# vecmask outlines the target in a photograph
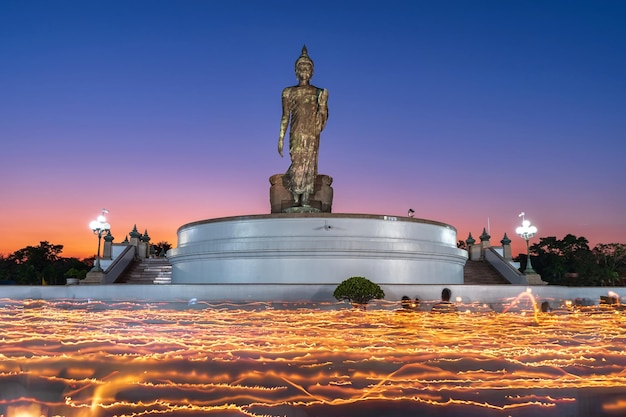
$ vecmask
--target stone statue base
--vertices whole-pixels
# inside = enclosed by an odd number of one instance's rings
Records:
[[[178,246],[168,251],[168,259],[172,266],[172,284],[216,284],[205,293],[221,292],[216,288],[233,284],[246,284],[227,294],[228,300],[258,299],[263,291],[268,291],[270,299],[280,302],[291,287],[299,288],[299,298],[314,301],[333,299],[332,292],[346,277],[366,275],[379,285],[400,284],[394,299],[398,300],[406,290],[423,298],[422,293],[402,288],[425,283],[430,287],[434,284],[463,285],[463,272],[468,252],[456,247],[456,229],[449,225],[433,221],[404,217],[362,214],[324,213],[268,213],[196,221],[180,227],[177,232]],[[320,285],[330,287],[327,293]],[[260,285],[266,285],[269,289],[263,290]]]
[[[304,205],[306,206],[297,206],[289,207],[284,209],[283,212],[288,213],[317,213],[321,212],[320,209],[313,207],[309,205]]]
[[[309,199],[309,206],[294,206],[293,196],[288,189],[285,181],[284,174],[274,174],[269,179],[271,185],[270,190],[270,195],[271,213],[313,213],[318,212],[327,213],[331,213],[332,208],[333,190],[331,186],[333,180],[330,176],[321,174],[317,175],[315,184],[314,193]]]
[[[547,282],[546,282],[542,280],[540,275],[535,273],[536,274],[529,274],[525,275],[527,282],[528,285],[547,285]]]
[[[104,283],[104,272],[102,271],[89,271],[86,276],[87,277],[83,280],[83,284],[100,284]]]

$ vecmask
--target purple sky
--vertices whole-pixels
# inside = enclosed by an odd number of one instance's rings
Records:
[[[5,1],[0,2],[0,253],[6,254],[43,240],[65,245],[64,256],[94,255],[97,243],[87,225],[104,208],[110,209],[109,220],[117,243],[134,227],[148,231],[154,243],[164,239],[175,245],[178,226],[206,218],[269,213],[269,176],[286,171],[290,159],[277,156],[281,89],[295,83],[294,64],[304,43],[316,65],[312,84],[329,89],[329,120],[321,141],[319,171],[334,177],[334,212],[405,216],[409,207],[420,217],[455,225],[461,240],[471,231],[475,238],[489,225],[493,244],[498,244],[505,231],[514,242],[514,255],[524,248],[514,232],[522,210],[539,229],[538,237],[576,234],[596,243],[626,242],[626,143],[626,1],[322,1],[302,3],[282,1]]]

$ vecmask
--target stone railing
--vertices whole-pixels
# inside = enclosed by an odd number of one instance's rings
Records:
[[[101,284],[113,284],[124,272],[132,262],[135,257],[136,247],[132,245],[129,245],[117,256],[111,265],[107,269],[104,274]]]
[[[518,270],[506,260],[492,247],[489,247],[484,249],[484,257],[485,261],[495,268],[501,276],[514,285],[526,285],[527,283],[526,277]]]

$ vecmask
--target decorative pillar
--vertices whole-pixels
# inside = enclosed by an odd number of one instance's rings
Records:
[[[481,241],[480,248],[480,255],[481,259],[484,259],[484,253],[485,249],[490,247],[490,238],[491,236],[487,233],[486,228],[483,228],[483,232],[480,236],[480,243]]]
[[[103,253],[102,258],[108,260],[112,259],[112,243],[114,239],[114,238],[111,234],[110,229],[107,234],[104,238],[104,242]]]
[[[476,253],[476,249],[480,249],[475,246],[475,244],[476,240],[475,240],[470,232],[466,241],[468,253],[469,255],[469,260],[476,260],[480,257],[479,254],[481,252]]]
[[[150,243],[149,245],[150,238],[148,234],[147,229],[145,229],[143,236],[140,237],[140,242],[141,240],[140,246],[138,249],[138,256],[145,258],[149,258],[149,253]]]
[[[140,239],[142,235],[137,230],[137,228],[135,224],[132,230],[129,234],[130,238],[130,245],[137,247],[140,241]]]
[[[508,261],[512,261],[512,256],[511,247],[510,245],[511,241],[505,232],[503,239],[499,242],[502,244],[503,254],[503,258]]]

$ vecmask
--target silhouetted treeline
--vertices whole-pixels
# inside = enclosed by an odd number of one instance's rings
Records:
[[[541,276],[543,281],[556,285],[579,286],[622,286],[626,284],[626,244],[614,243],[597,245],[591,249],[586,238],[568,234],[560,240],[553,236],[540,238],[539,242],[530,247],[532,267]],[[520,254],[518,258],[521,264],[521,270],[525,270],[527,259],[526,254]]]
[[[66,258],[60,256],[64,245],[55,245],[43,240],[38,246],[28,246],[18,250],[7,256],[0,254],[0,283],[5,284],[32,285],[64,285],[67,278],[84,278],[88,271],[92,268],[94,259],[90,258],[80,260],[76,258]]]

